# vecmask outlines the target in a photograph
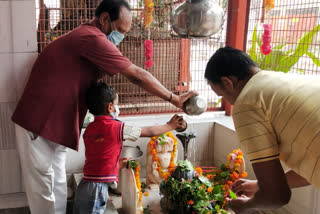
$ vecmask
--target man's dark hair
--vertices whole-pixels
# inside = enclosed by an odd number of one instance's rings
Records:
[[[126,8],[130,11],[131,11],[130,7],[127,1],[125,0],[103,0],[96,9],[95,12],[95,17],[99,18],[100,16],[103,12],[107,12],[108,13],[111,20],[111,22],[117,20],[119,17],[120,10],[121,6],[127,7]]]
[[[98,115],[102,114],[105,110],[105,104],[112,103],[116,98],[116,93],[114,88],[102,82],[98,82],[100,83],[95,83],[93,84],[87,89],[86,94],[85,101],[90,113],[94,115]]]
[[[251,67],[258,67],[258,65],[251,59],[249,55],[244,52],[240,50],[229,47],[225,47],[217,50],[210,59],[206,67],[205,74],[205,78],[213,83],[221,83],[221,77],[226,76],[235,76],[240,80],[244,80],[250,77],[250,71]]]

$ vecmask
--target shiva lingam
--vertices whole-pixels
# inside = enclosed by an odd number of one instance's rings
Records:
[[[188,145],[191,139],[196,137],[194,133],[193,132],[189,132],[189,133],[176,134],[176,135],[178,138],[182,143],[184,150],[184,160],[188,159],[187,158],[188,152]]]

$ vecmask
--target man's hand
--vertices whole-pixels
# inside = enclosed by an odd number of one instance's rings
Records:
[[[171,102],[172,104],[181,109],[183,108],[183,103],[189,99],[189,98],[193,96],[197,95],[199,94],[195,91],[191,91],[187,92],[179,96],[175,95],[174,96]]]
[[[228,199],[228,204],[233,211],[237,214],[247,214],[249,209],[248,209],[246,205],[250,199],[250,198],[244,195],[242,195],[237,198],[238,199]]]
[[[257,191],[259,190],[259,186],[258,185],[257,180],[240,179],[233,183],[231,187],[233,192],[234,192],[238,195],[244,195],[250,198],[254,196]]]

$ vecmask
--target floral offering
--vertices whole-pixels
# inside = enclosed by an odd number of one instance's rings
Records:
[[[167,179],[160,184],[160,192],[163,196],[162,203],[162,207],[166,213],[189,214],[187,213],[194,214],[192,213],[206,214],[227,213],[227,197],[236,198],[236,195],[230,190],[230,186],[237,180],[242,177],[246,177],[247,173],[244,170],[244,165],[242,153],[239,148],[228,155],[228,163],[224,164],[219,168],[213,167],[194,167],[188,160],[184,161],[180,161],[174,171],[169,175]]]

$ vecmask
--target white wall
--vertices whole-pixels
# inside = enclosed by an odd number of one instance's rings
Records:
[[[19,162],[15,147],[15,141],[14,126],[10,119],[15,107],[19,96],[24,86],[26,78],[37,55],[36,50],[37,45],[36,40],[35,11],[35,4],[34,0],[21,0],[19,1],[11,0],[0,1],[0,172],[1,176],[0,183],[0,194],[19,192],[23,190],[21,182],[21,178]]]

